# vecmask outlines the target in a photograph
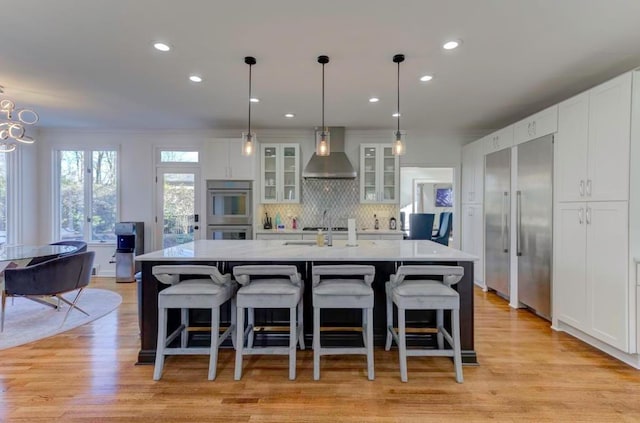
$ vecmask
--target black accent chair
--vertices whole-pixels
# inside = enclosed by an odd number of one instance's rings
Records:
[[[439,227],[436,235],[432,236],[432,241],[439,243],[443,245],[448,246],[452,225],[452,212],[443,212],[440,214]]]
[[[87,244],[85,241],[73,240],[67,240],[65,241],[60,241],[49,244],[50,245],[65,245],[78,247],[78,250],[74,251],[70,253],[56,254],[47,256],[43,256],[34,258],[29,262],[29,266],[42,263],[49,260],[59,257],[65,256],[71,254],[75,254],[87,251]]]
[[[431,240],[433,231],[433,224],[435,215],[431,213],[414,213],[410,215],[410,238],[413,240]]]
[[[54,297],[70,306],[61,325],[65,323],[70,311],[74,308],[87,315],[85,311],[75,305],[84,288],[88,285],[90,281],[95,252],[91,251],[63,256],[38,264],[26,267],[5,269],[5,284],[2,292],[0,318],[0,333],[4,328],[4,316],[7,297],[22,297],[56,308],[56,303],[47,301],[45,297]],[[79,290],[71,302],[61,295],[75,290]]]

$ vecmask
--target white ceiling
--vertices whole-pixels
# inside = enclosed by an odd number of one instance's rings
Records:
[[[41,113],[41,127],[142,129],[151,128],[243,128],[247,122],[248,66],[242,61],[245,55],[255,56],[258,62],[253,69],[253,89],[262,102],[253,106],[252,121],[255,129],[308,128],[321,125],[321,67],[315,60],[319,54],[328,54],[332,60],[326,67],[326,125],[363,129],[391,129],[395,127],[396,69],[391,56],[403,52],[407,59],[401,66],[401,123],[404,130],[470,139],[514,121],[640,64],[640,0],[330,0],[314,1],[286,0],[181,1],[155,0],[0,0],[0,10],[7,11],[0,25],[0,85],[5,86],[5,95]],[[463,47],[451,52],[442,51],[441,44],[451,38],[463,39]],[[158,39],[173,45],[171,53],[156,52],[151,45]],[[204,82],[196,85],[187,80],[189,73],[202,74]],[[418,76],[432,72],[436,78],[429,83],[419,83]],[[284,120],[284,112],[295,112],[296,119]],[[382,100],[370,105],[368,98],[374,95]]]

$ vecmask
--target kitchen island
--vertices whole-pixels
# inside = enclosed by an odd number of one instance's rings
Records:
[[[141,346],[138,358],[138,363],[153,363],[155,356],[157,333],[157,293],[166,286],[158,282],[152,274],[153,266],[163,264],[202,264],[215,265],[223,272],[230,272],[234,266],[244,264],[289,264],[296,265],[305,282],[304,307],[304,331],[306,340],[311,346],[312,326],[311,271],[312,265],[329,264],[369,264],[376,266],[376,275],[373,286],[375,294],[374,315],[374,337],[376,345],[383,345],[386,333],[386,316],[384,284],[399,265],[406,263],[458,265],[464,267],[464,277],[455,287],[460,295],[460,319],[463,362],[467,364],[478,363],[474,347],[473,286],[473,263],[478,257],[430,241],[422,240],[358,240],[358,245],[354,247],[346,246],[345,240],[334,240],[333,245],[320,247],[310,242],[290,240],[199,240],[135,257],[142,265],[142,279],[138,292]],[[359,342],[360,338],[348,333],[352,327],[359,326],[359,311],[330,309],[323,316],[323,326],[345,326],[345,331],[328,336],[328,342]],[[288,311],[266,310],[260,314],[256,310],[256,326],[262,325],[268,327],[282,324],[288,320]],[[289,336],[267,331],[256,339],[256,344],[277,342]],[[411,311],[407,317],[407,325],[413,320],[434,321],[434,313],[418,315],[421,311]],[[190,317],[191,324],[206,326],[209,316],[205,310]],[[223,308],[221,319],[223,323],[228,320],[228,310]],[[206,332],[195,332],[193,336],[196,342]],[[177,325],[178,313],[170,319],[170,324]],[[208,343],[208,335],[200,341]]]

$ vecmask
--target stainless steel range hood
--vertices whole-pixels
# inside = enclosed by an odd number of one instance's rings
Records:
[[[302,176],[306,179],[355,179],[357,174],[354,168],[348,159],[344,151],[345,140],[344,135],[345,131],[345,127],[329,127],[330,139],[330,150],[331,152],[329,156],[318,156],[315,152],[304,169]]]

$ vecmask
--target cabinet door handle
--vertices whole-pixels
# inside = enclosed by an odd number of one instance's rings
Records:
[[[591,197],[592,189],[592,181],[589,179],[587,179],[586,186],[586,192],[587,196]]]
[[[503,250],[504,253],[508,253],[508,248],[506,232],[507,232],[507,215],[506,213],[508,205],[508,192],[504,191],[503,194],[503,198],[501,214],[501,238]]]
[[[529,122],[528,125],[528,134],[529,136],[533,135],[531,133],[531,122]]]
[[[584,192],[585,186],[584,180],[580,180],[579,189],[579,193],[582,198],[584,196]]]
[[[591,224],[591,208],[589,207],[587,207],[586,212],[586,222],[587,224]]]
[[[536,133],[536,121],[533,121],[532,124],[532,128],[533,134],[535,137]]]
[[[584,222],[584,209],[582,208],[581,207],[578,214],[579,218],[579,224],[583,224]]]

